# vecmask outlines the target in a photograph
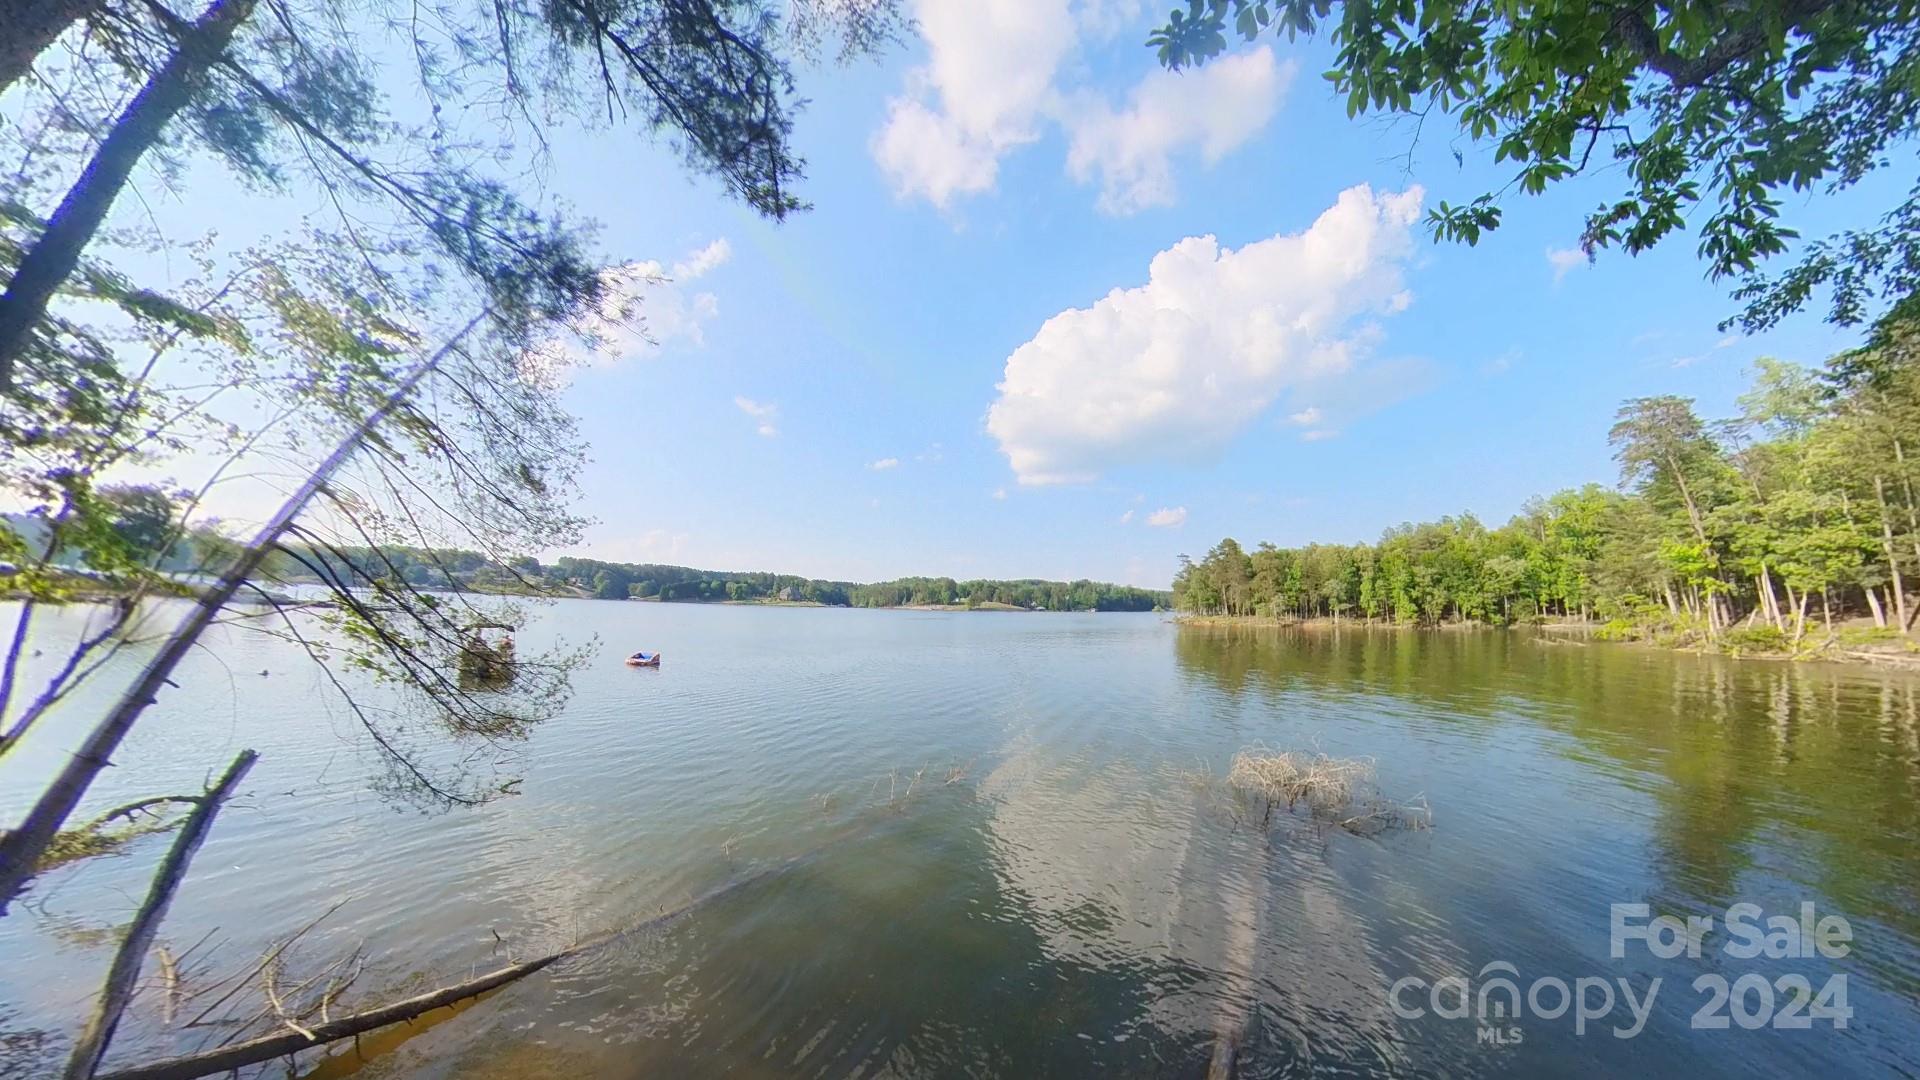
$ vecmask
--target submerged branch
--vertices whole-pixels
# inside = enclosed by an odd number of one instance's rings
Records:
[[[152,886],[116,952],[94,1012],[78,1038],[64,1075],[67,1080],[91,1080],[119,1022],[133,995],[144,958],[193,857],[211,829],[216,814],[259,757],[252,749],[238,754],[218,783],[202,795],[156,873]]]

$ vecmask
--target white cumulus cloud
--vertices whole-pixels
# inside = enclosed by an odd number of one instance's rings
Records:
[[[778,435],[778,429],[775,422],[779,412],[778,404],[759,402],[744,396],[736,396],[734,402],[741,411],[757,422],[756,431],[761,437],[771,438]]]
[[[1120,215],[1173,201],[1173,155],[1192,149],[1210,165],[1266,126],[1295,71],[1293,63],[1279,64],[1265,45],[1181,75],[1166,72],[1141,53],[1146,72],[1117,105],[1108,94],[1072,82],[1083,69],[1083,44],[1101,44],[1140,20],[1148,8],[1136,0],[1086,0],[1075,7],[1066,0],[916,0],[912,10],[929,59],[911,72],[870,144],[870,152],[899,197],[919,197],[945,209],[961,197],[993,190],[1002,159],[1018,147],[1039,140],[1050,124],[1068,138],[1067,171],[1081,182],[1100,182],[1099,208]]]
[[[1078,38],[1065,0],[984,0],[963,4],[931,0],[914,3],[916,23],[929,51],[928,63],[909,75],[907,94],[890,101],[887,121],[873,141],[872,153],[901,196],[919,195],[944,208],[956,194],[981,192],[995,185],[1000,157],[1013,147],[1039,138],[1040,111],[1051,97],[1055,71]]]
[[[1183,526],[1187,519],[1188,512],[1185,506],[1171,508],[1161,508],[1149,514],[1146,520],[1147,524],[1152,527],[1171,528]]]
[[[1132,89],[1123,108],[1115,109],[1096,95],[1080,95],[1062,119],[1070,134],[1067,164],[1070,174],[1083,184],[1097,178],[1101,187],[1097,205],[1105,213],[1122,215],[1175,201],[1172,155],[1188,147],[1197,148],[1204,162],[1210,166],[1266,126],[1296,72],[1295,63],[1278,64],[1269,48],[1265,46],[1224,58],[1193,71],[1177,74],[1158,69],[1148,74]]]
[[[1386,195],[1363,185],[1347,189],[1308,229],[1226,249],[1212,236],[1186,238],[1153,257],[1145,284],[1113,290],[1090,306],[1060,311],[1009,356],[986,424],[1022,484],[1089,483],[1113,465],[1149,460],[1196,459],[1215,453],[1289,388],[1343,374],[1380,334],[1363,316],[1400,311],[1410,302],[1401,271],[1413,248],[1412,225],[1420,216],[1421,189]]]
[[[871,471],[883,471],[897,468],[901,463],[897,457],[884,457],[871,462],[866,466]]]
[[[1322,419],[1323,415],[1319,408],[1311,406],[1289,415],[1288,419],[1290,423],[1302,426],[1310,426],[1316,424]]]

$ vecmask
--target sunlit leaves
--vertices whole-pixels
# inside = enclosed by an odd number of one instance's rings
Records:
[[[1482,233],[1498,228],[1502,209],[1488,196],[1482,196],[1467,206],[1458,206],[1442,201],[1435,210],[1429,211],[1428,222],[1437,240],[1464,242],[1470,246],[1477,245]]]

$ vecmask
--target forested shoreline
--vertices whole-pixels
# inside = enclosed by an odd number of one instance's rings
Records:
[[[1417,626],[1456,622],[1511,625],[1553,618],[1600,621],[1609,636],[1797,651],[1839,642],[1899,640],[1920,617],[1920,505],[1914,447],[1920,440],[1920,337],[1908,322],[1890,320],[1865,348],[1841,354],[1818,371],[1775,360],[1761,359],[1734,418],[1704,421],[1688,399],[1666,396],[1631,399],[1620,406],[1609,439],[1621,471],[1617,489],[1594,483],[1533,499],[1505,525],[1490,529],[1470,514],[1390,528],[1373,544],[1244,547],[1225,538],[1197,562],[1183,556],[1173,587],[1175,609],[1184,613],[1286,619],[1355,619]]]
[[[485,553],[387,544],[379,547],[290,544],[266,558],[258,584],[319,584],[389,580],[409,586],[491,594],[547,594],[609,600],[649,600],[697,603],[815,603],[824,607],[956,607],[1034,611],[1161,611],[1174,604],[1170,592],[1087,580],[914,577],[870,583],[740,571],[707,571],[663,563],[616,563],[565,556],[546,564],[535,558],[493,559]],[[188,577],[231,560],[239,544],[217,527],[192,528],[175,540],[164,494],[146,486],[122,486],[101,492],[114,511],[110,526],[124,543],[151,556],[163,571]],[[0,515],[0,535],[21,552],[37,552],[49,533],[36,515]],[[77,549],[51,553],[55,560],[83,573],[84,553]],[[88,578],[76,577],[75,599],[101,592]]]
[[[578,596],[597,599],[684,602],[784,603],[863,608],[934,607],[1068,611],[1154,611],[1172,607],[1171,593],[1090,580],[907,578],[871,583],[817,579],[788,574],[705,570],[669,564],[634,564],[561,556],[549,565],[531,556],[500,560],[474,550],[425,548],[404,545],[346,546],[287,543],[265,559],[258,580],[262,585],[371,583],[385,581],[417,588],[503,594]],[[240,544],[215,526],[189,530],[176,538],[163,493],[141,485],[105,489],[101,497],[113,507],[110,528],[132,549],[142,552],[164,571],[189,577],[232,560]],[[0,537],[22,553],[41,551],[49,534],[44,522],[34,515],[0,515]],[[55,563],[85,574],[86,553],[75,547],[50,554]],[[100,594],[101,586],[81,575],[72,583],[74,599]]]
[[[413,584],[494,592],[575,592],[598,599],[680,602],[773,602],[873,608],[917,606],[1014,608],[1026,610],[1149,611],[1171,606],[1170,593],[1081,579],[1069,582],[1034,579],[1000,580],[958,580],[947,577],[912,577],[873,583],[815,579],[790,574],[704,570],[669,564],[634,564],[561,556],[549,565],[528,557],[504,565],[473,551],[390,548],[329,551],[320,558],[321,567],[353,560],[356,574],[397,574]],[[285,580],[304,580],[311,576],[284,565],[278,568]]]

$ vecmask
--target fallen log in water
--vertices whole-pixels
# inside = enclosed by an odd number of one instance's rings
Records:
[[[112,1072],[95,1074],[93,1080],[190,1080],[263,1063],[417,1018],[436,1009],[448,1007],[491,991],[561,961],[634,935],[667,926],[706,906],[742,892],[753,886],[796,869],[851,837],[842,835],[797,855],[711,890],[677,907],[630,926],[481,976],[327,1022],[311,1025],[305,1031],[287,1030],[203,1052]]]
[[[265,1062],[407,1020],[481,994],[539,970],[578,950],[570,949],[499,969],[486,975],[326,1023],[314,1025],[307,1032],[287,1031],[196,1054],[97,1076],[95,1080],[189,1080]]]
[[[212,828],[213,820],[259,757],[250,748],[238,754],[217,785],[201,795],[155,875],[148,896],[137,913],[115,955],[95,1010],[75,1043],[65,1075],[70,1080],[87,1080],[96,1075],[95,1071],[129,1002],[133,997],[143,961],[196,852]]]
[[[1214,1043],[1206,1074],[1207,1080],[1231,1080],[1238,1073],[1240,1055],[1251,1032],[1258,993],[1255,970],[1268,907],[1269,882],[1272,871],[1273,845],[1264,832],[1251,840],[1259,850],[1242,854],[1246,877],[1242,889],[1229,890],[1221,899],[1227,905],[1225,951],[1220,967],[1223,984],[1220,1011],[1215,1020]]]

